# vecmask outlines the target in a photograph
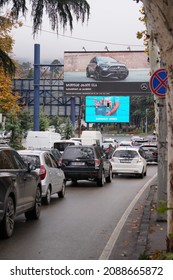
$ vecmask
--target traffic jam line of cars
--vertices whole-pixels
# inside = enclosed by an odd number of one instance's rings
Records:
[[[25,214],[26,220],[33,219],[39,219],[42,203],[49,205],[53,194],[57,194],[59,198],[65,197],[66,181],[71,181],[75,183],[79,180],[87,180],[96,182],[97,186],[101,187],[106,183],[111,183],[113,175],[126,174],[134,174],[142,178],[147,175],[147,165],[151,163],[157,163],[158,159],[158,154],[157,145],[153,142],[137,143],[137,139],[132,139],[130,146],[128,142],[118,143],[108,138],[102,148],[96,145],[68,145],[62,154],[56,148],[15,150],[7,145],[0,145],[0,236],[6,238],[12,237],[14,228],[15,217],[21,214]],[[109,147],[106,146],[109,142]]]

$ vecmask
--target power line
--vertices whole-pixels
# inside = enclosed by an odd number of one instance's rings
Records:
[[[109,42],[101,41],[94,40],[82,38],[76,37],[65,35],[63,35],[59,33],[55,33],[55,32],[42,29],[39,29],[39,31],[52,34],[58,36],[66,38],[68,38],[72,39],[77,40],[88,42],[96,43],[107,44],[112,45],[123,46],[127,47],[128,45],[129,47],[129,43],[127,44],[122,44]],[[130,46],[135,47],[140,47],[144,48],[144,46],[142,45],[131,45]],[[22,25],[28,28],[31,28],[32,30],[32,27],[28,25],[24,25],[26,24]]]

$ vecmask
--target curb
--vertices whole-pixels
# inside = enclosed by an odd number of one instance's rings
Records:
[[[148,236],[150,224],[151,216],[151,207],[154,200],[154,198],[156,190],[156,184],[152,185],[151,184],[148,196],[145,201],[145,206],[144,204],[143,212],[141,220],[139,236],[138,237],[137,244],[135,252],[135,255],[136,259],[140,259],[141,256],[146,254],[147,244],[148,240]]]

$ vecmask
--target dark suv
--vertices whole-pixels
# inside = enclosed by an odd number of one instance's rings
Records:
[[[97,56],[93,58],[92,58],[88,65],[87,64],[86,72],[86,76],[88,77],[93,76],[95,80],[111,79],[116,79],[123,80],[129,75],[129,71],[125,65],[119,62],[115,59],[113,57],[105,56]]]
[[[112,181],[112,167],[110,161],[99,146],[90,146],[88,145],[84,146],[67,146],[62,156],[62,168],[65,174],[66,180],[72,180],[72,182],[76,182],[78,180],[89,180],[96,181],[98,186],[103,186],[106,180],[107,184],[108,183]]]
[[[24,213],[27,219],[38,219],[40,215],[41,205],[41,183],[40,178],[34,170],[34,167],[31,165],[26,165],[20,156],[16,151],[9,147],[4,147],[0,146],[0,233],[1,237],[10,237],[13,233],[15,216]]]

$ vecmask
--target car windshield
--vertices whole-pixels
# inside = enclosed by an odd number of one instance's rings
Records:
[[[92,148],[88,147],[76,147],[72,149],[70,147],[68,150],[68,148],[64,151],[63,158],[64,159],[77,159],[75,158],[82,159],[94,159],[94,152]]]
[[[136,151],[124,150],[120,150],[118,151],[119,150],[115,151],[114,155],[113,156],[113,157],[122,158],[134,158],[139,157],[138,153]]]
[[[114,63],[118,61],[114,59],[115,58],[103,56],[99,56],[98,58],[99,62],[107,63],[110,62]]]

